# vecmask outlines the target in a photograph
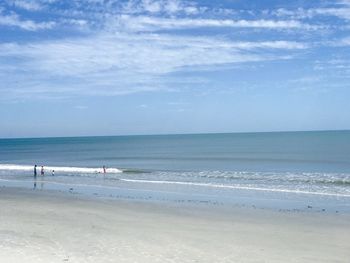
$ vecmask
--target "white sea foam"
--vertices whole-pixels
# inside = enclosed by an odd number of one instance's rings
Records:
[[[92,174],[99,173],[103,173],[103,168],[101,167],[97,168],[79,167],[73,167],[51,166],[44,166],[44,171],[49,172],[53,170],[56,172],[75,173],[87,173]],[[35,167],[31,165],[25,165],[5,164],[0,164],[0,170],[17,171],[32,171]],[[124,172],[120,169],[116,168],[106,168],[106,173],[120,173]],[[38,173],[40,172],[41,166],[38,166],[37,169]]]
[[[246,181],[265,182],[279,182],[295,184],[321,184],[350,185],[350,173],[323,173],[315,172],[311,173],[299,172],[261,172],[253,171],[255,172],[241,171],[202,171],[198,172],[171,172],[172,176],[192,178],[216,179],[220,180],[221,179],[228,181],[242,180]],[[165,176],[169,176],[169,172],[158,172],[158,175],[162,178]]]
[[[314,195],[329,196],[346,197],[350,197],[350,194],[327,193],[323,192],[313,192],[301,190],[278,189],[274,188],[254,187],[247,186],[229,185],[220,184],[206,183],[183,182],[175,181],[171,181],[149,180],[127,179],[120,179],[121,181],[138,183],[142,183],[165,184],[173,184],[178,185],[197,186],[204,187],[225,188],[229,189],[252,190],[258,191],[275,192],[289,193],[300,194],[307,194]]]

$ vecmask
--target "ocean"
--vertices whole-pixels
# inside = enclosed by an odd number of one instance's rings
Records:
[[[222,134],[161,135],[51,138],[13,139],[0,139],[0,185],[7,187],[22,187],[40,191],[50,190],[108,198],[134,199],[142,201],[157,201],[180,202],[219,205],[233,205],[284,210],[350,212],[350,131],[316,131],[310,132],[231,133]],[[33,177],[33,167],[38,164],[38,177]],[[45,177],[40,175],[40,166],[44,166]],[[103,174],[103,166],[107,168]]]

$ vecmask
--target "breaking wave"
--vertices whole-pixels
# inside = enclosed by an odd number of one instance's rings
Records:
[[[97,167],[93,168],[89,167],[75,167],[53,166],[44,166],[44,170],[48,172],[50,172],[53,170],[56,172],[72,173],[93,174],[102,173],[104,172],[102,167]],[[17,171],[32,171],[34,166],[30,165],[24,165],[4,164],[0,164],[0,170]],[[118,173],[122,173],[124,171],[121,169],[115,168],[111,168],[107,167],[106,169],[106,173],[110,173],[114,174]],[[38,172],[41,170],[40,166],[38,166]]]

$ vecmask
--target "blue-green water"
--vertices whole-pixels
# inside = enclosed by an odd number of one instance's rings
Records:
[[[301,202],[313,202],[320,207],[325,203],[330,207],[349,207],[350,193],[350,131],[330,131],[328,132],[294,132],[176,135],[55,138],[21,139],[0,139],[0,178],[4,184],[26,184],[33,181],[32,168],[34,164],[44,166],[46,177],[39,179],[45,182],[46,188],[61,185],[76,189],[80,186],[102,189],[111,196],[122,192],[129,196],[147,196],[151,198],[180,199],[187,195],[193,199],[219,202],[228,200],[240,202],[236,197],[252,198],[256,201],[267,198],[271,204],[278,200],[304,200]],[[104,164],[107,168],[107,174],[102,174]],[[55,169],[55,176],[50,175]]]

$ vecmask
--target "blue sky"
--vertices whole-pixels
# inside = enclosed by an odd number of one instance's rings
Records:
[[[350,129],[350,0],[316,1],[281,1],[235,0],[207,1],[157,0],[1,0],[0,8],[0,137],[66,136],[81,135],[155,134],[178,133],[274,131],[289,130]]]

